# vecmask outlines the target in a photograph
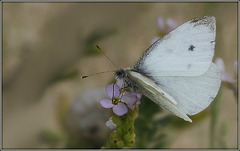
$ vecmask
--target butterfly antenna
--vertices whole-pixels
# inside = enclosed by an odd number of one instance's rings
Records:
[[[111,70],[113,71],[108,71],[100,72],[88,75],[82,76],[81,77],[82,79],[85,78],[95,75],[104,73],[115,72],[117,70]]]
[[[107,58],[118,70],[120,68],[106,55],[102,49],[101,51],[101,49],[97,44],[96,46]]]

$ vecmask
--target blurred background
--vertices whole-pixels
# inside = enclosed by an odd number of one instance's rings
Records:
[[[175,27],[193,18],[208,15],[215,16],[217,28],[215,55],[213,61],[221,57],[220,65],[225,65],[225,69],[222,69],[222,85],[218,95],[208,108],[195,116],[191,116],[193,123],[189,123],[164,111],[147,98],[142,98],[139,111],[139,116],[135,122],[136,136],[136,143],[132,148],[237,148],[237,73],[236,69],[237,51],[237,3],[215,3],[210,3],[3,3],[3,93],[3,148],[99,148],[106,145],[111,130],[106,127],[105,123],[111,116],[111,111],[100,106],[98,101],[105,96],[105,87],[114,80],[114,73],[107,73],[83,79],[80,77],[84,75],[109,70],[116,69],[94,45],[98,44],[119,67],[133,67],[142,54],[156,38],[162,36]]]

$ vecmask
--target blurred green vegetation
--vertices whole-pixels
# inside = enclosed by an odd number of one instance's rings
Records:
[[[164,148],[166,144],[166,139],[165,141],[166,135],[166,133],[162,133],[156,137],[155,136],[156,132],[162,128],[165,125],[171,121],[171,116],[164,117],[160,120],[156,121],[153,120],[155,114],[160,112],[163,110],[159,107],[152,101],[148,98],[144,96],[142,96],[141,103],[139,109],[139,116],[136,120],[135,124],[136,134],[137,135],[135,147],[138,148],[148,148],[148,145],[152,143],[153,142],[159,142],[152,148]]]
[[[61,134],[58,134],[60,133],[53,131],[55,130],[46,129],[42,131],[41,131],[39,135],[39,139],[41,143],[42,141],[42,143],[47,145],[48,146],[50,147],[48,148],[53,148],[57,147],[58,143],[60,143],[61,142],[63,138],[62,138]]]
[[[212,103],[210,115],[211,116],[210,131],[210,146],[211,148],[215,147],[215,143],[218,138],[216,135],[216,130],[217,130],[216,126],[218,121],[216,120],[218,120],[218,116],[220,111],[219,109],[221,94],[221,87],[217,96]]]

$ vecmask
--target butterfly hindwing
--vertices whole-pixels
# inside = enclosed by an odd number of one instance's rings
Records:
[[[220,78],[220,74],[215,64],[211,63],[211,64],[207,72],[200,76],[195,76],[189,77],[185,76],[179,77],[180,76],[173,77],[157,76],[153,76],[153,81],[155,81],[159,87],[160,87],[176,100],[177,104],[177,106],[180,110],[189,115],[194,115],[200,112],[206,108],[213,100],[216,96],[219,90],[221,82]]]

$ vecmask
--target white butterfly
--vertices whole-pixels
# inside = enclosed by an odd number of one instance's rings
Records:
[[[220,87],[221,82],[220,78],[220,74],[216,66],[212,62],[214,52],[216,29],[215,17],[209,16],[203,16],[205,17],[192,19],[178,27],[151,45],[138,61],[134,68],[120,69],[116,71],[117,77],[125,80],[128,85],[136,91],[139,91],[149,98],[161,107],[187,121],[192,122],[192,120],[186,115],[194,115],[205,109],[213,100],[216,96]]]

